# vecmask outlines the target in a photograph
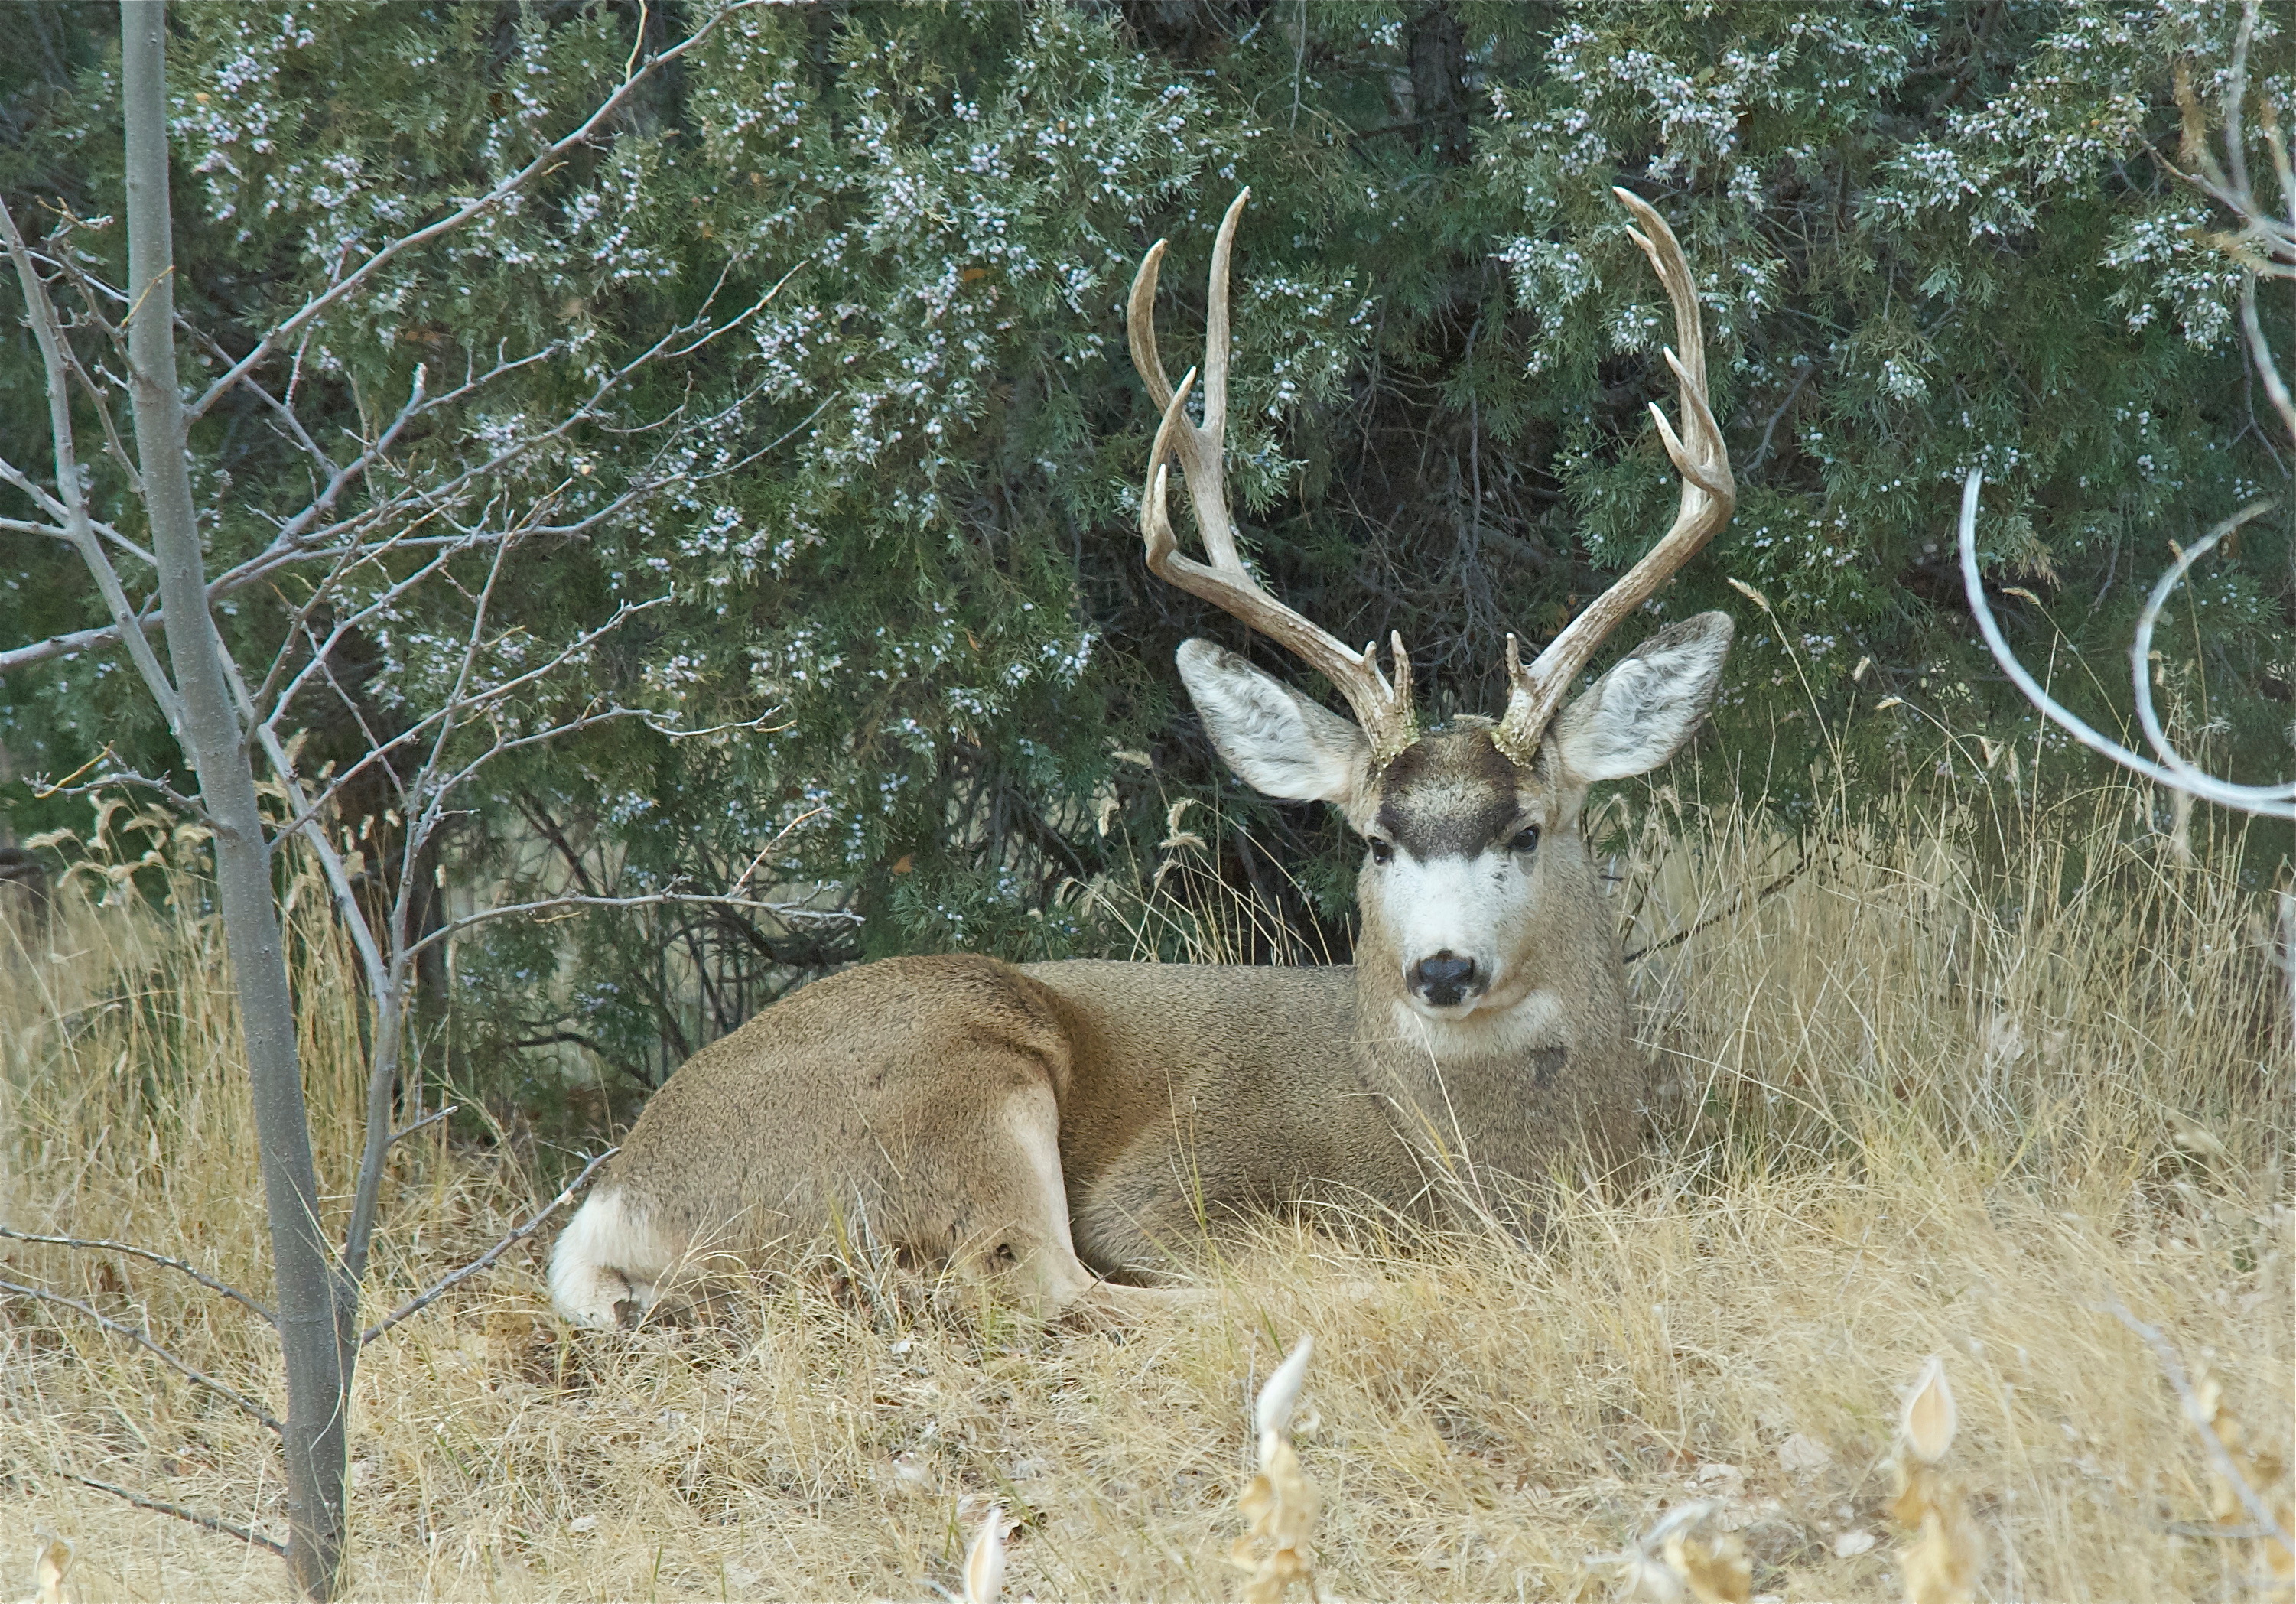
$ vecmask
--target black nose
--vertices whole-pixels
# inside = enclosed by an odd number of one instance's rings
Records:
[[[1475,961],[1444,952],[1414,962],[1409,973],[1410,989],[1433,1007],[1455,1007],[1469,994],[1482,989]]]

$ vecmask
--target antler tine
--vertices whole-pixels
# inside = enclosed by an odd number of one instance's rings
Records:
[[[1642,226],[1627,232],[1650,259],[1672,303],[1681,350],[1665,350],[1665,358],[1677,377],[1681,401],[1682,433],[1677,432],[1655,403],[1651,407],[1663,446],[1683,481],[1679,509],[1671,527],[1632,568],[1578,616],[1525,668],[1515,636],[1508,636],[1505,662],[1511,684],[1509,706],[1493,739],[1515,761],[1528,765],[1575,679],[1616,626],[1659,589],[1726,523],[1734,507],[1735,488],[1726,445],[1709,403],[1702,321],[1690,267],[1670,227],[1653,208],[1627,189],[1612,191]]]
[[[1197,376],[1197,370],[1191,366],[1168,398],[1153,441],[1148,464],[1147,486],[1142,506],[1142,531],[1150,569],[1162,574],[1167,564],[1178,555],[1176,537],[1169,517],[1168,483],[1169,471],[1165,460],[1176,432],[1190,429],[1185,415],[1185,401]]]
[[[1227,395],[1228,364],[1231,346],[1229,289],[1234,236],[1251,191],[1245,185],[1231,202],[1217,232],[1210,267],[1203,381],[1204,386],[1202,436],[1211,444],[1216,463],[1224,444]]]
[[[1185,407],[1200,371],[1191,367],[1175,388],[1164,374],[1153,326],[1153,302],[1166,242],[1152,246],[1136,276],[1128,307],[1128,338],[1135,366],[1162,414],[1148,462],[1142,506],[1142,529],[1148,565],[1159,577],[1226,611],[1255,631],[1285,647],[1332,682],[1349,703],[1372,745],[1374,763],[1385,763],[1418,738],[1410,698],[1410,667],[1398,631],[1391,637],[1397,680],[1390,686],[1377,666],[1375,642],[1358,654],[1266,591],[1242,563],[1225,495],[1223,461],[1230,325],[1227,291],[1234,234],[1250,193],[1246,188],[1231,203],[1217,235],[1211,265],[1202,379],[1205,422],[1200,427],[1188,422]],[[1168,513],[1169,456],[1179,458],[1208,562],[1181,553]]]
[[[1159,239],[1145,254],[1137,271],[1128,300],[1128,341],[1134,364],[1159,411],[1169,408],[1174,389],[1161,365],[1154,329],[1153,308],[1161,263],[1169,242]]]

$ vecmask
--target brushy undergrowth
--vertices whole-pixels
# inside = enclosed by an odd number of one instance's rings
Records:
[[[550,1314],[538,1274],[550,1232],[371,1347],[358,1372],[352,1597],[536,1600],[947,1596],[986,1510],[1010,1515],[1005,1597],[1221,1599],[1236,1595],[1252,1394],[1300,1335],[1316,1340],[1297,1452],[1322,1501],[1313,1546],[1327,1596],[1606,1599],[1628,1579],[1637,1540],[1693,1499],[1751,1558],[1753,1589],[1784,1601],[1904,1597],[1891,1453],[1904,1388],[1940,1354],[1959,1410],[1952,1466],[1984,1556],[1979,1598],[2128,1601],[2272,1596],[2264,1544],[2243,1539],[2154,1353],[2114,1309],[2160,1328],[2246,1441],[2247,1464],[2284,1511],[2295,1356],[2287,1150],[2292,1055],[2268,888],[2205,831],[2188,857],[2149,828],[2149,798],[2120,789],[2053,803],[1972,807],[1887,834],[1844,827],[1807,851],[1733,809],[1685,807],[1663,790],[1636,804],[1620,907],[1658,1070],[1653,1160],[1638,1184],[1567,1189],[1538,1248],[1494,1236],[1391,1252],[1370,1232],[1279,1226],[1208,1274],[1215,1311],[1121,1336],[1034,1328],[993,1307],[954,1317],[873,1293],[867,1278],[762,1284],[715,1325],[610,1338],[568,1332]],[[18,926],[0,976],[0,1211],[14,1228],[141,1242],[261,1294],[262,1214],[225,967],[182,844],[146,819],[162,901],[93,868],[72,877],[45,933]],[[0,1588],[28,1579],[36,1527],[71,1538],[83,1600],[285,1596],[276,1559],[73,1481],[86,1476],[277,1534],[283,1496],[265,1430],[68,1309],[0,1297]],[[369,1297],[380,1310],[491,1243],[548,1193],[530,1139],[501,1128],[485,1143],[426,1134],[403,1145]],[[1,1276],[83,1297],[235,1387],[275,1401],[275,1349],[258,1324],[176,1272],[110,1254],[0,1243]],[[323,1174],[347,1191],[361,1079],[352,986],[315,889],[295,903],[306,1055]]]

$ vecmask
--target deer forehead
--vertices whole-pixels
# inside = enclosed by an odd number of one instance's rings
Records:
[[[1417,860],[1475,856],[1510,836],[1528,817],[1536,820],[1543,799],[1536,781],[1496,748],[1488,728],[1471,728],[1427,734],[1402,752],[1376,777],[1374,828]]]

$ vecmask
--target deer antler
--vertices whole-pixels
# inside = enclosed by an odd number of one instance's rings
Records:
[[[1727,452],[1708,400],[1702,323],[1690,269],[1672,231],[1656,210],[1623,187],[1612,191],[1643,226],[1628,230],[1657,270],[1672,302],[1683,355],[1669,348],[1664,357],[1678,379],[1685,429],[1679,438],[1656,404],[1650,407],[1666,449],[1683,480],[1679,510],[1672,526],[1639,562],[1578,615],[1527,667],[1521,662],[1516,637],[1508,636],[1506,655],[1511,687],[1508,708],[1492,738],[1517,764],[1529,764],[1550,722],[1580,671],[1620,622],[1651,596],[1726,523],[1734,508],[1735,489]]]
[[[1158,353],[1152,308],[1167,241],[1158,241],[1143,259],[1129,296],[1128,333],[1134,365],[1163,415],[1149,457],[1142,507],[1142,526],[1148,565],[1159,577],[1227,612],[1255,631],[1287,648],[1332,682],[1345,697],[1371,744],[1374,765],[1383,765],[1417,739],[1409,663],[1399,632],[1390,636],[1396,678],[1391,686],[1377,665],[1375,642],[1358,654],[1265,590],[1242,563],[1225,494],[1223,461],[1229,345],[1228,279],[1234,233],[1250,193],[1246,187],[1229,206],[1217,235],[1211,261],[1203,367],[1203,424],[1191,424],[1184,409],[1198,372],[1191,367],[1176,388],[1166,375]],[[1208,562],[1179,552],[1169,514],[1168,452],[1180,462]]]

